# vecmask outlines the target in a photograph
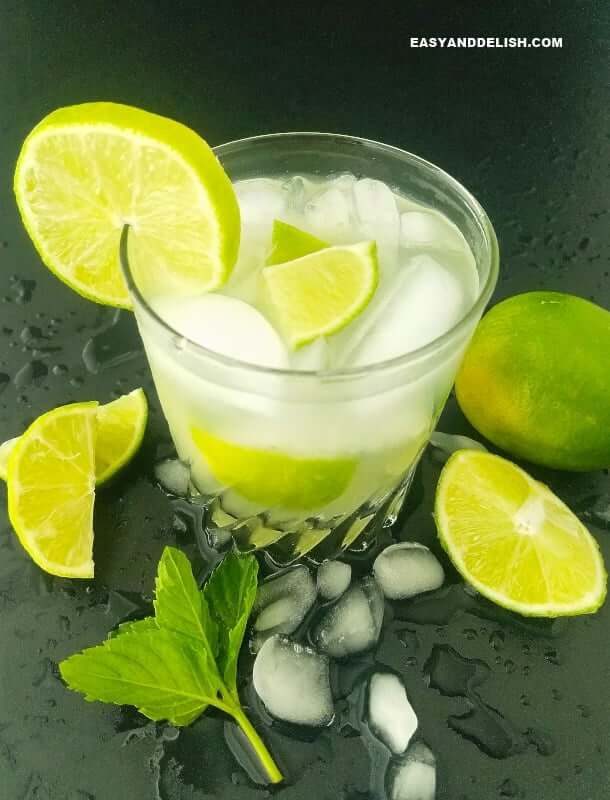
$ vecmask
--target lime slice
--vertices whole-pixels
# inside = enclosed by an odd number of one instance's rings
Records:
[[[106,482],[128,463],[139,448],[143,438],[148,416],[147,400],[143,390],[139,388],[107,404],[99,406],[97,410],[97,435],[95,455],[96,482],[98,486]]]
[[[378,267],[375,241],[352,245],[331,247],[289,262],[265,267],[262,273],[273,317],[291,349],[297,349],[319,337],[332,334],[342,329],[363,311],[373,296],[378,283]]]
[[[287,262],[329,247],[329,244],[306,232],[288,223],[275,219],[273,223],[271,250],[266,262],[269,266]]]
[[[442,471],[436,494],[435,517],[441,541],[458,571],[480,593],[495,603],[524,615],[552,617],[590,613],[598,609],[605,599],[607,578],[603,560],[595,540],[575,515],[549,489],[512,463],[497,456],[472,450],[461,450],[452,455]]]
[[[17,442],[9,459],[8,472],[8,508],[10,521],[23,547],[40,567],[49,573],[65,577],[90,578],[95,573],[92,556],[93,536],[93,511],[95,488],[96,402],[71,404],[54,409],[35,420]]]
[[[307,511],[322,507],[341,495],[351,480],[357,465],[355,458],[294,457],[281,452],[244,446],[218,438],[200,429],[193,427],[191,433],[194,442],[204,457],[213,476],[223,487],[231,489],[246,499],[269,509],[283,509],[293,511]]]
[[[19,438],[20,437],[15,437],[6,441],[0,445],[0,479],[5,480],[6,482],[8,471],[8,463],[10,455],[16,444]]]
[[[197,134],[177,122],[132,107],[110,103],[89,103],[58,109],[43,119],[32,131],[23,144],[16,167],[14,183],[16,198],[24,224],[44,263],[76,292],[92,300],[112,306],[130,307],[130,301],[119,265],[119,240],[124,223],[131,224],[129,258],[139,286],[147,294],[162,286],[164,293],[189,294],[215,289],[225,282],[236,259],[239,245],[239,208],[230,182],[208,145]]]
[[[129,462],[140,446],[144,433],[148,416],[148,408],[145,394],[141,388],[97,408],[97,431],[95,455],[96,485],[101,486]],[[20,437],[16,437],[0,444],[0,479],[7,480],[9,457]]]

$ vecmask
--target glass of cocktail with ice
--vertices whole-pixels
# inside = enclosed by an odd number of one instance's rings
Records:
[[[477,201],[455,180],[434,165],[397,148],[349,136],[312,133],[286,133],[241,140],[217,147],[214,152],[232,182],[240,205],[241,237],[238,260],[226,285],[216,292],[180,298],[142,286],[128,256],[127,233],[123,240],[123,267],[159,398],[179,456],[190,467],[193,490],[207,507],[207,528],[214,541],[233,539],[240,550],[267,548],[276,562],[287,563],[309,552],[320,558],[350,547],[366,546],[380,526],[394,523],[416,467],[451,390],[462,355],[497,282],[498,248],[492,225]],[[283,223],[328,245],[377,244],[378,282],[370,301],[342,330],[291,350],[282,338],[261,292],[261,275]]]

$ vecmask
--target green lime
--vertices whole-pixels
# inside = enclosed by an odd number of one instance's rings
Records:
[[[595,612],[602,604],[606,595],[607,574],[597,543],[581,522],[550,489],[507,460],[494,455],[473,450],[460,450],[451,457],[442,471],[436,492],[435,517],[440,539],[456,568],[477,591],[495,603],[524,615],[553,617]]]
[[[330,247],[288,262],[266,267],[261,271],[272,315],[279,329],[289,346],[295,350],[319,337],[333,334],[344,328],[366,308],[376,289],[378,282],[378,266],[376,244],[372,241],[348,246]]]
[[[96,414],[97,430],[95,457],[96,485],[99,486],[107,481],[129,462],[140,446],[147,422],[148,408],[145,394],[140,388],[107,404],[97,406]],[[0,478],[7,481],[9,456],[21,437],[16,437],[0,444]]]
[[[97,436],[95,454],[96,484],[100,486],[112,477],[130,461],[140,447],[144,434],[148,417],[148,404],[143,390],[139,388],[130,393],[122,396],[107,404],[99,406],[97,410]]]
[[[164,293],[191,294],[216,289],[225,282],[238,255],[240,225],[239,210],[233,187],[207,143],[186,126],[169,119],[129,106],[111,103],[89,103],[57,109],[42,120],[25,139],[15,170],[14,188],[22,220],[43,262],[62,280],[80,294],[99,303],[128,308],[131,301],[119,265],[119,240],[124,223],[130,223],[130,261],[141,289],[149,293],[162,286]]]
[[[557,469],[582,471],[610,467],[610,374],[608,370],[608,355],[610,351],[610,312],[579,297],[555,292],[531,292],[507,299],[490,310],[477,328],[458,375],[456,383],[457,398],[464,413],[473,426],[492,442],[514,456]]]
[[[309,511],[326,505],[341,495],[347,487],[355,471],[357,463],[355,458],[296,457],[275,451],[243,446],[214,436],[193,426],[191,433],[194,442],[202,454],[214,478],[223,486],[231,489],[246,499],[270,509],[280,508],[292,511]]]
[[[266,262],[268,266],[287,262],[329,247],[329,244],[306,232],[288,223],[275,219],[273,223],[271,250]]]
[[[94,572],[92,553],[93,541],[93,510],[95,491],[96,403],[76,403],[57,408],[37,418],[20,438],[12,451],[8,466],[8,507],[10,521],[22,545],[38,566],[49,573],[65,577],[90,578]]]

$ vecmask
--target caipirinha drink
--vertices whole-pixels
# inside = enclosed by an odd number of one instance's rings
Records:
[[[415,466],[449,394],[460,359],[490,291],[490,258],[476,202],[441,170],[401,151],[354,138],[316,134],[287,134],[246,140],[217,148],[216,155],[231,178],[239,206],[241,232],[237,261],[224,285],[212,292],[185,293],[137,279],[151,272],[141,260],[126,259],[138,322],[162,406],[180,458],[190,465],[193,485],[210,504],[210,526],[230,532],[242,549],[271,546],[279,560],[290,560],[319,546],[336,550],[348,546],[379,524],[394,521]]]

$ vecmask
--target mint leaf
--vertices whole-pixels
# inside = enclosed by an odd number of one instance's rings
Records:
[[[194,578],[189,560],[184,553],[174,547],[166,547],[159,562],[156,583],[156,595],[154,604],[156,613],[156,620],[159,626],[185,635],[203,644],[213,657],[217,648],[217,632],[216,625],[209,612],[206,600],[200,591]]]
[[[207,706],[219,704],[214,664],[207,649],[188,644],[182,635],[170,631],[158,629],[139,633],[126,633],[68,658],[59,664],[61,675],[70,688],[83,693],[88,701],[98,700],[109,703],[133,705],[151,720],[168,720],[176,726],[189,724],[201,714]]]
[[[218,668],[230,693],[237,699],[236,681],[237,673],[237,663],[248,619],[256,596],[257,586],[258,563],[253,556],[239,556],[230,551],[215,570],[204,586],[203,595],[212,616],[217,623],[218,637],[218,649],[216,657]]]
[[[121,635],[128,633],[138,633],[160,629],[154,617],[148,617],[138,620],[123,622],[115,629],[110,632],[107,639],[114,639]]]
[[[102,644],[72,656],[60,663],[60,673],[69,687],[84,694],[87,700],[132,705],[152,720],[166,719],[176,726],[187,725],[196,719],[210,704],[232,716],[248,739],[273,783],[282,781],[282,775],[264,743],[246,716],[241,706],[236,687],[237,660],[249,614],[256,594],[258,564],[252,556],[240,557],[230,553],[215,570],[203,591],[199,590],[187,557],[176,548],[166,547],[159,563],[156,585],[155,617],[124,623]]]

